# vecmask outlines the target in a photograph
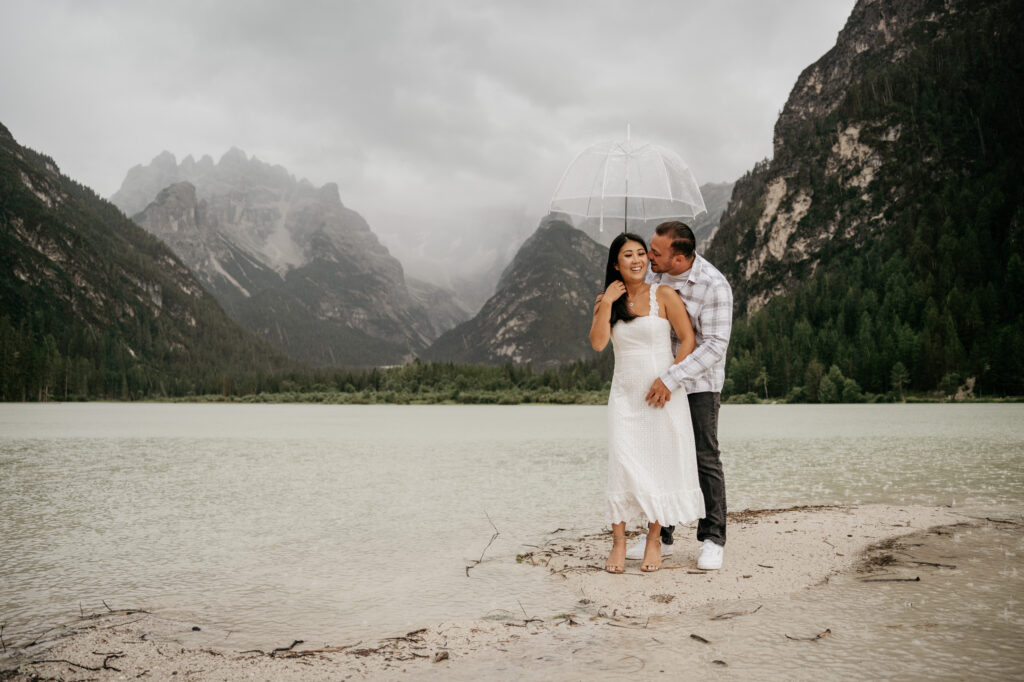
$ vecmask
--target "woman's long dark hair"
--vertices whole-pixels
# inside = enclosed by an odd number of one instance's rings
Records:
[[[643,238],[633,233],[623,232],[616,237],[610,245],[606,268],[605,289],[615,280],[623,281],[620,271],[616,268],[618,256],[622,248],[627,241],[639,242],[647,252],[647,245]],[[629,321],[637,317],[630,311],[627,302],[627,296],[623,295],[613,303],[611,312],[610,325],[614,325],[619,320]]]

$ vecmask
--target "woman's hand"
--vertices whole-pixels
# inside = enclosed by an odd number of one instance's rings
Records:
[[[622,296],[626,294],[626,288],[624,282],[620,280],[616,280],[609,284],[602,296],[602,302],[606,302],[610,305]]]
[[[626,293],[625,284],[620,280],[611,282],[604,292],[598,295],[595,304],[592,325],[589,336],[593,348],[598,351],[604,350],[610,338],[610,319],[612,312],[612,304]]]

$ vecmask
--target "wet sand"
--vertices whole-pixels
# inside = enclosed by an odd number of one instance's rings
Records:
[[[938,528],[966,528],[992,522],[968,517],[948,508],[871,505],[732,512],[723,569],[704,573],[695,567],[699,547],[690,528],[677,528],[676,552],[658,573],[640,573],[638,560],[627,562],[625,575],[611,575],[602,570],[610,543],[610,532],[582,536],[556,533],[522,549],[519,559],[522,570],[545,571],[579,599],[573,613],[507,614],[485,619],[427,624],[412,632],[376,633],[356,642],[282,642],[265,650],[232,650],[230,632],[128,609],[87,616],[47,632],[35,643],[7,641],[0,679],[28,680],[203,679],[331,680],[350,679],[477,679],[481,677],[594,678],[593,671],[575,667],[573,662],[605,657],[607,678],[640,671],[678,674],[681,660],[687,664],[686,674],[729,676],[728,651],[710,648],[702,639],[719,638],[760,608],[759,603],[826,586],[836,576],[854,574],[881,581],[911,580],[892,568],[902,560],[890,551],[896,539]],[[683,657],[645,648],[639,636],[657,642],[671,636],[693,649]],[[832,636],[828,630],[796,632],[789,638],[814,642]],[[485,561],[513,561],[512,557],[486,557]]]

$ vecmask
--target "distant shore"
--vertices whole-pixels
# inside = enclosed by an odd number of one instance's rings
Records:
[[[5,641],[7,656],[0,668],[0,679],[251,679],[301,680],[358,678],[391,679],[401,676],[474,679],[479,675],[500,674],[510,659],[542,671],[543,663],[529,664],[536,652],[567,651],[581,652],[656,622],[662,625],[646,637],[661,632],[691,633],[695,609],[714,607],[730,618],[752,612],[754,601],[785,597],[827,582],[830,577],[856,570],[892,569],[900,560],[892,548],[896,538],[940,527],[967,529],[978,522],[947,508],[870,505],[810,507],[730,513],[730,533],[725,565],[721,571],[702,572],[695,569],[696,543],[681,544],[659,573],[641,574],[637,562],[627,562],[626,575],[610,575],[601,570],[609,542],[607,532],[539,540],[536,546],[524,548],[516,558],[524,570],[545,571],[572,593],[583,595],[576,613],[477,620],[431,624],[406,633],[377,633],[357,642],[280,642],[257,650],[237,651],[230,647],[227,633],[192,622],[174,622],[154,613],[130,609],[90,615],[49,631],[35,643]],[[709,659],[700,664],[708,672],[724,661]]]
[[[420,392],[391,390],[347,392],[338,390],[266,392],[239,395],[214,393],[184,396],[151,397],[135,400],[116,400],[108,398],[82,398],[73,396],[66,400],[51,399],[43,402],[104,402],[187,403],[282,404],[391,405],[606,405],[608,398],[608,390],[555,390],[545,387],[538,389],[519,389],[440,391],[427,387]],[[908,394],[901,400],[880,396],[855,402],[828,403],[786,400],[781,398],[764,398],[748,393],[724,397],[721,404],[734,405],[755,405],[892,404],[996,404],[1024,402],[1024,396],[974,397],[963,399],[927,394]]]
[[[148,399],[141,402],[189,403],[287,404],[292,403],[354,405],[383,404],[422,405],[519,405],[538,404],[561,405],[606,405],[608,397],[607,391],[549,391],[545,392],[475,392],[454,397],[450,395],[425,393],[394,395],[387,392],[377,393],[318,392],[298,393],[264,393],[239,396],[212,394],[161,399]],[[949,397],[919,396],[908,396],[902,401],[879,400],[872,403],[828,403],[788,402],[781,399],[752,398],[748,396],[733,396],[722,400],[723,404],[764,405],[792,404],[796,405],[851,404],[968,404],[1019,403],[1024,402],[1024,396],[1013,396],[954,400]]]

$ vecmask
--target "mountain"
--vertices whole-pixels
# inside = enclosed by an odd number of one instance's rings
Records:
[[[0,328],[0,400],[40,400],[88,396],[127,399],[150,396],[216,392],[243,380],[258,389],[257,373],[297,368],[285,355],[231,321],[174,253],[125,217],[116,207],[61,173],[52,159],[19,145],[8,130],[0,124]]]
[[[384,248],[363,218],[342,204],[336,184],[316,188],[306,181],[297,181],[282,167],[268,165],[233,148],[216,164],[206,155],[198,163],[188,157],[180,164],[166,151],[147,166],[134,166],[112,200],[130,213],[139,225],[168,244],[235,320],[299,359],[320,365],[379,365],[408,361],[433,340],[467,316],[445,291],[420,282],[409,286],[401,264]]]
[[[429,360],[465,363],[502,363],[531,364],[536,368],[547,368],[582,358],[592,354],[588,338],[593,300],[602,289],[607,249],[563,221],[547,218],[523,245],[500,277],[496,292],[483,306],[475,317],[444,333],[422,356]]]
[[[977,392],[1024,394],[1024,327],[1019,292],[1024,284],[1024,123],[1024,53],[1018,27],[1024,24],[1024,5],[1010,0],[907,0],[898,3],[859,0],[832,49],[801,73],[775,126],[773,159],[762,161],[738,181],[707,254],[733,284],[737,318],[727,373],[735,391],[818,400],[835,397],[823,374],[854,380],[849,392],[901,393],[904,387],[955,394],[959,382],[973,377]]]
[[[689,223],[697,239],[697,249],[700,254],[706,251],[719,227],[721,217],[728,205],[735,183],[709,183],[702,185],[700,189],[707,211],[694,219]],[[653,235],[653,231],[648,236]]]

